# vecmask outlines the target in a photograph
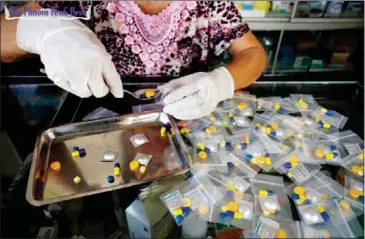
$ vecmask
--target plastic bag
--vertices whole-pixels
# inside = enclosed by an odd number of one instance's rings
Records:
[[[361,211],[361,215],[364,211],[364,182],[356,179],[350,176],[346,175],[345,178],[345,186],[347,190],[346,200],[350,203],[350,205]],[[345,205],[344,205],[343,209],[350,209]]]
[[[363,154],[358,154],[360,155],[349,155],[343,159],[344,163],[343,166],[355,177],[360,180],[363,180],[364,176],[364,165]]]
[[[242,96],[236,96],[230,99],[223,101],[219,106],[218,112],[219,111],[225,111],[230,110],[237,115],[244,116],[252,116],[255,114],[256,110],[256,97],[253,95],[246,95]]]
[[[258,136],[254,132],[252,128],[250,128],[240,132],[239,134],[235,134],[231,136],[226,137],[226,139],[229,143],[230,142],[232,149],[240,149],[244,150],[251,144],[259,140],[260,140]]]
[[[255,206],[255,213],[264,215],[268,216],[272,216],[284,218],[292,218],[292,214],[290,209],[290,205],[289,201],[287,197],[283,192],[284,188],[284,182],[282,177],[263,174],[260,174],[255,177],[250,179],[252,191],[256,197]],[[271,208],[276,207],[278,209],[264,210],[260,204],[259,199],[261,197],[265,198],[270,197],[269,203],[274,207]],[[278,205],[274,205],[277,201]]]
[[[227,135],[227,132],[224,127],[215,125],[210,122],[206,120],[200,119],[195,120],[181,121],[177,124],[179,126],[180,130],[181,133],[184,134],[183,129],[186,130],[187,128],[187,133],[188,135],[196,133],[204,133],[207,137],[219,135]]]
[[[197,141],[193,146],[194,151],[193,156],[193,163],[210,164],[219,164],[223,163],[221,158],[224,152],[220,151],[219,148],[219,144],[217,140],[207,139],[204,139]]]
[[[331,133],[333,134],[328,135],[329,139],[330,139],[336,142],[343,144],[345,148],[350,155],[354,155],[354,154],[358,155],[363,158],[364,156],[364,141],[356,134],[352,131],[350,130],[346,130],[346,131]]]
[[[249,177],[255,177],[257,174],[261,169],[260,167],[248,161],[244,158],[243,159],[243,155],[239,150],[235,150],[235,151],[227,153],[228,154],[222,157],[223,163],[225,163],[229,169],[230,168],[235,169],[240,171]]]
[[[318,108],[311,113],[311,117],[317,122],[324,128],[329,128],[333,127],[337,128],[342,129],[346,123],[348,119],[348,118],[337,112],[332,110],[327,110],[326,108],[320,107],[316,107]]]
[[[291,94],[290,97],[291,101],[295,104],[300,112],[310,112],[315,110],[319,105],[316,101],[312,95],[300,94]]]
[[[251,231],[244,232],[244,238],[302,238],[303,236],[302,231],[302,227],[301,222],[280,218],[272,218],[261,216],[255,215],[253,222],[253,230]]]
[[[231,112],[227,112],[229,113],[224,113],[226,114],[222,117],[225,117],[224,121],[226,126],[232,134],[236,134],[246,130],[251,127],[252,127],[252,123],[250,119],[245,116],[239,116],[235,115]]]
[[[204,186],[198,181],[197,177],[193,176],[188,180],[169,191],[160,196],[161,199],[172,215],[175,219],[176,223],[180,226],[186,217],[189,217],[192,212],[200,216],[205,220],[209,221],[214,202],[209,194],[205,188],[214,188],[213,184],[205,182]]]
[[[275,170],[280,173],[282,174],[286,174],[294,183],[299,184],[303,183],[311,178],[314,173],[318,172],[321,168],[321,166],[317,164],[309,164],[301,163],[302,159],[306,157],[301,151],[297,149],[292,152],[283,158],[274,165]]]
[[[285,192],[292,198],[296,205],[313,204],[321,203],[326,202],[330,199],[339,199],[343,198],[346,193],[346,189],[341,185],[331,178],[319,171],[313,175],[310,179],[299,185],[293,184],[286,188]]]
[[[303,163],[324,164],[342,165],[343,163],[342,158],[346,157],[346,153],[342,146],[333,141],[325,140],[319,140],[301,139],[297,139],[293,141],[295,146],[301,149],[306,157],[303,157]]]
[[[259,98],[257,104],[257,109],[259,110],[263,110],[274,111],[280,114],[287,114],[299,112],[296,106],[289,98],[271,97],[266,97],[264,98]]]

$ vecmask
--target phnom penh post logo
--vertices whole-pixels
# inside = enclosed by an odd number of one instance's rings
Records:
[[[86,13],[85,13],[79,9],[74,8],[72,7],[67,11],[62,11],[58,10],[55,8],[39,9],[35,10],[25,6],[23,7],[18,7],[12,6],[10,7],[4,6],[5,17],[7,20],[20,19],[18,18],[35,19],[48,19],[52,18],[63,19],[75,19],[90,20],[91,16],[91,6],[87,9]]]

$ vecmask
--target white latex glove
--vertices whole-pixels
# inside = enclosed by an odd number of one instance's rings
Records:
[[[234,82],[228,70],[224,67],[221,67],[209,73],[200,72],[173,80],[166,84],[159,87],[159,90],[168,95],[163,100],[165,105],[163,109],[164,112],[173,116],[178,119],[186,120],[199,118],[205,116],[214,111],[218,103],[223,100],[233,97],[234,91]]]
[[[98,97],[103,97],[110,91],[115,97],[120,98],[124,96],[122,81],[111,59],[111,55],[107,53],[106,49],[93,32],[89,29],[77,19],[59,19],[55,18],[39,19],[32,19],[20,18],[18,23],[17,32],[17,42],[20,48],[31,53],[39,54],[47,75],[56,85],[82,98],[93,96]]]

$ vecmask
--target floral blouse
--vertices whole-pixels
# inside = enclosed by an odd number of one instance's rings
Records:
[[[92,20],[85,22],[96,34],[111,55],[118,71],[122,75],[179,75],[185,70],[196,64],[206,63],[211,55],[220,56],[230,45],[231,41],[242,36],[249,31],[249,27],[243,20],[235,6],[232,2],[224,1],[172,1],[158,15],[149,15],[142,12],[138,5],[134,1],[92,2],[81,1],[67,2],[50,2],[44,1],[39,4],[45,8],[54,8],[71,13],[78,12],[85,13],[91,6]]]

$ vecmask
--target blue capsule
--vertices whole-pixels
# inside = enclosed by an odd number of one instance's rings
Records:
[[[184,216],[188,216],[189,215],[191,211],[190,207],[182,207],[182,211]]]
[[[364,150],[364,145],[363,144],[359,144],[360,149],[363,150]]]
[[[247,160],[252,160],[253,158],[254,157],[250,154],[246,154],[245,156]]]
[[[220,220],[223,221],[227,218],[227,214],[223,212],[222,211],[219,215]]]
[[[334,114],[334,112],[330,110],[327,110],[325,114],[327,116],[328,116],[332,117]]]
[[[276,137],[277,135],[276,131],[271,131],[269,135],[273,137]]]
[[[329,221],[330,218],[327,212],[322,212],[321,215],[324,221]]]
[[[184,220],[184,217],[182,215],[178,215],[180,216],[175,217],[175,219],[177,223],[177,224],[181,224]]]
[[[242,149],[247,147],[247,143],[242,143],[241,146]]]
[[[79,147],[73,147],[72,151],[75,152],[75,151],[79,151]]]
[[[225,148],[226,146],[226,148],[230,148],[231,146],[231,142],[227,141],[226,142]]]
[[[339,156],[339,154],[335,152],[334,154],[333,152],[334,158],[335,158]]]
[[[267,190],[269,196],[276,194],[273,192],[275,191],[269,190]]]
[[[294,194],[291,195],[291,198],[294,200],[298,200],[299,199],[299,195],[294,193]]]
[[[231,162],[227,162],[228,169],[229,168],[234,168],[234,164]]]
[[[333,151],[337,149],[338,148],[334,145],[331,145],[330,148],[331,151]]]
[[[205,147],[204,150],[208,155],[211,151],[209,148]]]
[[[230,218],[228,219],[233,219],[234,215],[234,212],[232,211],[227,211],[226,213],[226,217]]]
[[[321,126],[323,126],[325,124],[321,121],[320,121],[317,123]]]
[[[284,168],[289,169],[293,168],[292,167],[291,163],[290,162],[286,162],[283,164]]]
[[[109,183],[113,183],[115,181],[113,176],[109,176],[108,175],[107,180]]]
[[[115,167],[119,167],[120,169],[120,164],[119,163],[115,163],[114,166]]]
[[[197,148],[196,151],[196,153],[198,153],[202,151],[200,148]]]
[[[269,153],[265,153],[264,157],[270,157],[270,154]]]
[[[310,203],[312,202],[308,199],[304,201],[303,204],[304,205],[312,204]]]
[[[140,93],[139,98],[144,99],[146,99],[147,98],[145,94],[141,94]]]
[[[86,156],[86,150],[84,149],[79,149],[79,153],[80,157],[82,157]]]
[[[279,114],[287,114],[287,110],[283,109],[285,108],[280,108],[278,111]]]

